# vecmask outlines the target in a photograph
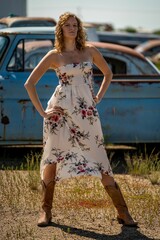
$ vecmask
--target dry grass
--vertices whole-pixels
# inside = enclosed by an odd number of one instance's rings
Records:
[[[145,240],[150,239],[160,239],[160,190],[158,185],[153,185],[149,180],[134,176],[126,175],[115,175],[115,178],[121,187],[132,215],[139,223],[140,228],[136,230],[123,227],[116,222],[116,212],[109,198],[103,188],[99,179],[91,177],[74,178],[61,182],[56,185],[53,208],[53,223],[48,228],[37,228],[36,223],[39,214],[40,204],[40,195],[38,190],[39,186],[39,172],[35,170],[22,171],[4,170],[0,172],[0,226],[1,232],[0,239],[7,240],[36,240],[83,240],[98,239],[102,240],[135,239]]]
[[[140,152],[140,154],[135,153],[131,158],[128,154],[126,157],[127,164],[128,168],[128,172],[133,175],[142,176],[148,179],[153,185],[155,184],[160,185],[160,152],[155,153],[153,148],[150,154],[148,154],[146,149],[144,149],[144,153]]]

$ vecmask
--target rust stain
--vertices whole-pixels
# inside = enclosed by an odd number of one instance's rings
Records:
[[[6,116],[2,116],[1,121],[2,124],[6,125],[10,123],[9,118]]]
[[[37,111],[36,110],[34,106],[32,106],[32,110],[35,115]]]
[[[113,116],[114,115],[116,114],[116,110],[114,106],[112,109]]]
[[[23,104],[25,104],[31,100],[24,99],[22,99],[18,101],[18,103]]]
[[[139,83],[140,82],[135,82],[129,81],[131,82],[127,82],[123,81],[125,82],[122,81],[117,83],[120,85],[125,86],[133,86],[138,88],[139,86],[140,88]]]
[[[25,119],[25,115],[27,107],[28,107],[27,103],[31,101],[28,99],[21,99],[17,102],[21,104],[22,104],[22,121]],[[34,106],[32,106],[33,115],[34,114],[36,113],[36,110]]]

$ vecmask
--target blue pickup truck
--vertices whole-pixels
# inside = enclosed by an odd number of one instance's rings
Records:
[[[110,86],[101,103],[97,105],[101,119],[103,131],[106,142],[126,144],[135,143],[160,143],[160,74],[157,68],[148,60],[143,56],[132,49],[126,47],[108,43],[92,42],[101,52],[112,70],[114,76]],[[30,73],[46,53],[53,48],[54,42],[54,28],[48,27],[37,28],[31,27],[23,28],[8,28],[0,30],[0,146],[11,145],[33,145],[42,144],[42,128],[43,120],[33,106],[24,87],[24,84]],[[37,90],[44,108],[47,106],[47,102],[58,83],[56,74],[52,69],[47,71],[37,85]],[[98,89],[102,80],[102,75],[94,65],[94,77],[93,82],[95,93]]]

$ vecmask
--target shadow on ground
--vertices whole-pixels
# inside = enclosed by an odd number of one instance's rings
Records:
[[[88,230],[84,230],[79,228],[76,228],[65,225],[58,224],[53,222],[51,222],[50,225],[50,227],[54,227],[59,228],[63,231],[67,233],[72,235],[73,234],[78,236],[85,237],[92,239],[101,240],[138,240],[153,240],[153,238],[150,238],[140,233],[139,228],[134,228],[130,227],[122,226],[121,230],[122,230],[120,234],[116,235],[111,235],[103,234]]]

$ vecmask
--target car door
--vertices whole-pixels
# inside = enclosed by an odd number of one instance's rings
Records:
[[[24,89],[24,84],[31,72],[46,53],[51,49],[53,49],[53,37],[50,35],[30,35],[21,35],[16,35],[15,39],[3,63],[3,66],[1,70],[1,77],[4,79],[1,82],[1,88],[3,88],[1,106],[1,115],[3,115],[3,123],[1,120],[1,144],[8,144],[12,143],[17,144],[26,144],[38,143],[42,142],[42,129],[43,119],[35,109],[33,105],[30,100],[25,88]],[[52,70],[48,70],[41,79],[36,88],[43,106],[45,109],[48,100],[52,94],[58,82],[55,72]]]
[[[118,54],[118,52],[107,52],[104,56],[113,72],[113,79],[102,101],[97,105],[101,119],[104,135],[106,142],[119,143],[138,143],[159,142],[160,140],[160,126],[159,128],[160,112],[159,106],[160,100],[160,76],[152,66],[144,59],[143,61],[133,56],[122,53]],[[94,86],[95,92],[97,92],[102,81],[102,75],[95,71],[94,82]]]

